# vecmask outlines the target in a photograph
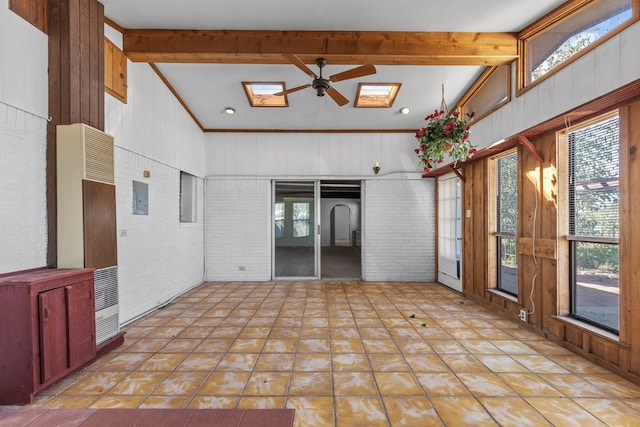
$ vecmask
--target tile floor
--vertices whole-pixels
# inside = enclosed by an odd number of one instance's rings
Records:
[[[504,425],[533,426],[558,425],[601,426],[640,425],[640,386],[633,384],[438,285],[417,283],[309,282],[207,283],[175,299],[172,304],[127,326],[126,344],[41,394],[29,408],[295,408],[294,426],[472,426]]]

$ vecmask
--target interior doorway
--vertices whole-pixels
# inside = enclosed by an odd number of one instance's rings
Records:
[[[320,184],[321,236],[321,278],[328,279],[358,279],[362,278],[361,258],[361,182],[350,180],[322,180]]]
[[[439,178],[437,183],[438,201],[438,281],[456,291],[462,292],[462,194],[460,178],[453,174],[449,174]]]
[[[272,270],[274,279],[358,279],[362,278],[361,255],[361,182],[352,180],[317,180],[313,181],[273,181],[273,259]]]

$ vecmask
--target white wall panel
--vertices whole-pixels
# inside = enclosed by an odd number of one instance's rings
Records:
[[[266,179],[206,179],[206,281],[265,281],[271,279],[271,181]]]
[[[48,60],[48,39],[46,35],[13,12],[8,9],[8,2],[4,1],[0,3],[0,101],[43,118],[48,118],[48,76],[47,72]]]
[[[420,171],[413,149],[417,146],[413,134],[401,133],[378,134],[362,133],[330,134],[298,133],[206,133],[206,174],[220,176],[262,176],[361,177],[373,176],[372,166],[379,161],[382,169],[380,176],[400,172],[415,172]]]
[[[364,279],[368,281],[435,281],[435,180],[412,179],[414,180],[388,180],[368,180],[364,182],[363,237],[363,269]]]
[[[46,161],[46,137],[48,101],[48,79],[47,75],[48,53],[47,36],[8,9],[8,2],[0,2],[0,240],[0,273],[47,266]]]
[[[105,93],[105,131],[114,136],[116,145],[163,163],[173,166],[200,177],[204,176],[204,134],[148,64],[142,63],[133,63],[129,61],[127,66],[128,78],[128,103],[126,104]]]
[[[180,170],[121,148],[115,148],[118,245],[118,264],[120,303],[120,321],[124,323],[150,310],[202,282],[204,275],[204,247],[203,180],[198,178],[197,223],[180,223],[179,213]],[[149,184],[149,215],[133,215],[132,210],[133,180]],[[150,170],[150,178],[143,178],[143,170]]]

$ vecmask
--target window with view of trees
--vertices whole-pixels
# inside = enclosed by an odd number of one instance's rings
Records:
[[[524,44],[524,63],[522,68],[523,86],[527,86],[550,73],[561,65],[570,61],[599,42],[617,33],[628,24],[638,19],[634,9],[637,4],[637,0],[596,0],[567,14],[558,13],[559,19],[536,24],[520,33],[520,38]],[[565,8],[570,8],[572,4],[567,4]]]
[[[571,131],[568,135],[568,168],[569,174],[568,193],[570,273],[570,307],[571,315],[577,318],[614,332],[619,332],[619,258],[618,253],[619,241],[619,121],[617,114],[584,127]]]
[[[517,151],[496,159],[496,226],[497,282],[497,289],[515,296],[518,296],[518,267],[516,247],[516,241],[518,218],[518,162]]]

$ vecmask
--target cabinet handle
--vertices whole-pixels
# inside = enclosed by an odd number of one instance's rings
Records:
[[[50,310],[48,308],[44,308],[43,312],[44,314],[44,319],[48,319],[49,318]]]

